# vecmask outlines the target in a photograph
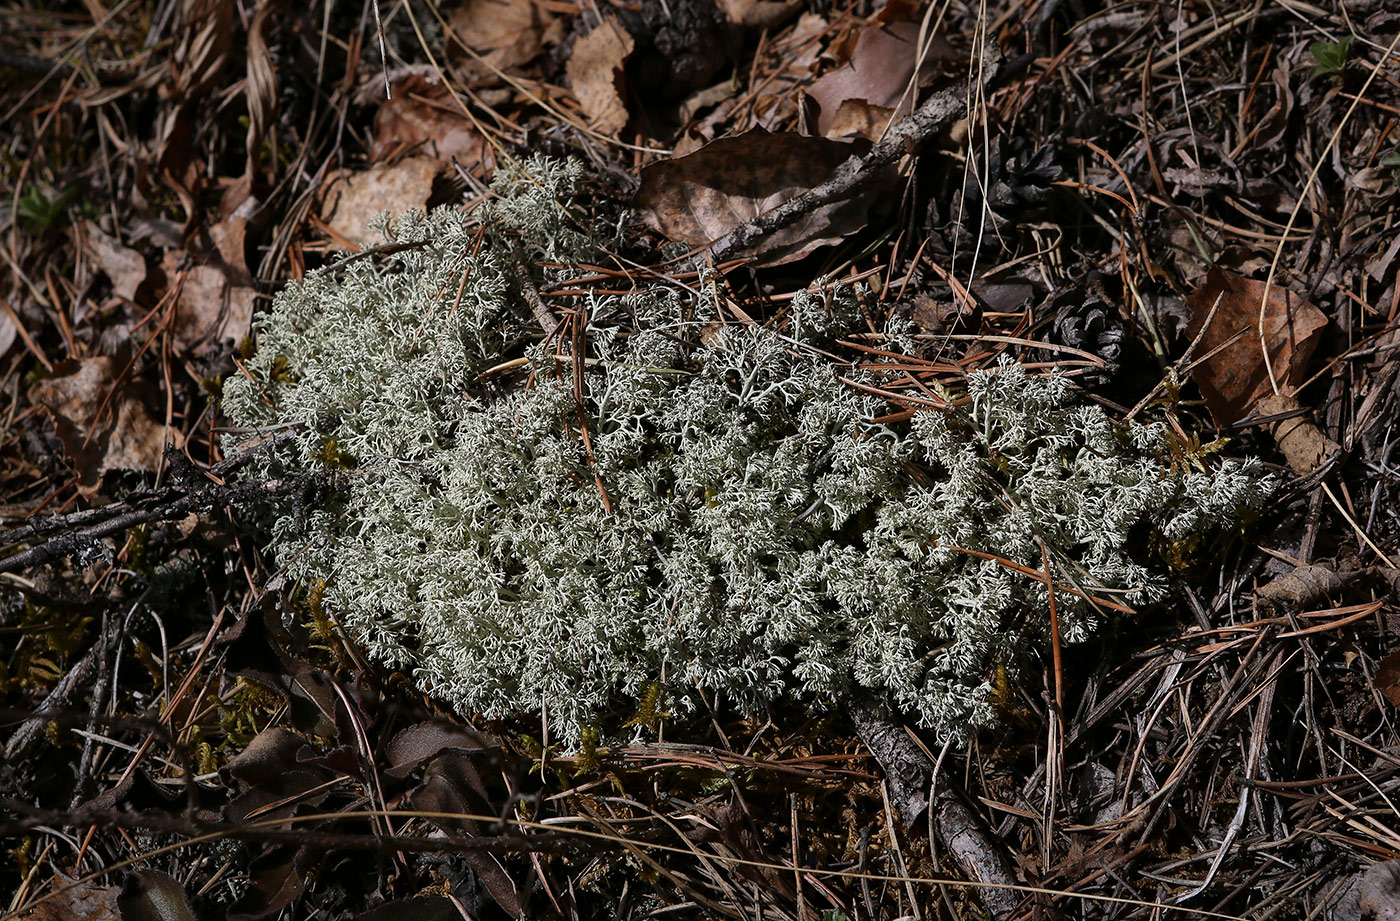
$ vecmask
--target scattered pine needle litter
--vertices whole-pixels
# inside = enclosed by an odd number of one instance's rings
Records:
[[[1400,484],[1394,458],[1400,306],[1400,137],[1394,13],[1380,3],[1215,10],[1199,5],[1004,3],[974,9],[902,0],[594,4],[532,0],[246,10],[225,0],[53,10],[21,0],[6,11],[0,43],[0,258],[0,707],[6,715],[0,771],[0,917],[528,917],[925,918],[1381,916],[1400,907],[1390,862],[1400,852],[1397,623]],[[326,476],[247,479],[251,459],[224,453],[223,387],[259,366],[249,324],[290,281],[403,257],[364,227],[378,210],[497,207],[492,178],[538,154],[588,164],[570,226],[618,231],[593,259],[566,264],[527,251],[513,271],[516,320],[571,386],[588,387],[600,302],[652,282],[713,299],[716,325],[792,337],[796,298],[840,283],[857,292],[851,328],[821,347],[839,378],[879,407],[868,424],[906,429],[924,413],[968,412],[967,376],[1013,359],[1034,373],[1062,372],[1111,419],[1161,425],[1175,474],[1207,473],[1241,457],[1261,458],[1280,485],[1257,521],[1217,545],[1148,541],[1135,550],[1171,573],[1164,601],[1142,605],[1084,581],[1052,542],[1017,560],[965,546],[989,566],[1043,588],[1055,612],[1088,598],[1111,626],[1083,644],[1044,636],[1023,672],[990,667],[982,677],[998,722],[949,742],[876,701],[829,707],[777,696],[755,711],[709,692],[683,713],[651,675],[608,714],[615,728],[563,742],[550,714],[471,720],[368,651],[333,603],[335,588],[281,571],[252,509],[271,497],[310,512],[335,491]],[[532,387],[533,358],[522,353],[480,369],[464,389]],[[327,471],[355,462],[353,447],[330,440],[315,447]],[[464,308],[464,278],[414,328]],[[305,433],[290,426],[256,432],[272,455]],[[570,423],[591,453],[603,433],[587,418]],[[598,502],[621,494],[601,475],[585,484]]]

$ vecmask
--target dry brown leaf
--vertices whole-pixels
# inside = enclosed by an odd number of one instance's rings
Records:
[[[408,727],[396,734],[387,747],[386,754],[390,765],[386,770],[387,775],[398,778],[405,776],[415,768],[445,751],[480,752],[500,746],[496,737],[478,731],[472,726],[441,720],[429,720]]]
[[[894,22],[918,19],[922,11],[922,0],[887,0],[875,17],[881,22]]]
[[[1267,609],[1290,607],[1299,610],[1325,603],[1336,604],[1345,590],[1361,576],[1358,570],[1339,572],[1334,563],[1325,561],[1302,565],[1268,582],[1256,591],[1256,599],[1261,606]]]
[[[328,185],[322,204],[322,218],[335,234],[361,248],[370,247],[382,242],[378,235],[368,230],[369,223],[380,212],[386,211],[397,214],[407,210],[424,208],[432,191],[433,182],[442,165],[437,160],[426,157],[411,157],[394,164],[379,164],[361,173],[343,174]]]
[[[614,137],[626,126],[628,115],[621,91],[624,64],[634,47],[633,37],[614,20],[610,18],[576,41],[566,67],[576,97],[594,130]]]
[[[688,155],[652,164],[641,171],[642,182],[633,203],[643,221],[670,239],[699,248],[827,180],[838,165],[860,149],[853,144],[832,140],[756,129],[741,136],[717,140]],[[794,261],[823,246],[836,244],[866,226],[868,206],[874,197],[868,189],[848,199],[817,210],[781,230],[764,238],[756,252],[750,253],[769,266]]]
[[[817,124],[818,132],[827,137],[842,137],[858,133],[876,141],[891,122],[909,114],[917,100],[917,87],[911,85],[919,58],[919,23],[906,21],[886,24],[874,24],[862,30],[847,63],[821,77],[810,89],[808,95],[820,108]],[[926,80],[936,67],[955,56],[951,46],[940,36],[932,36],[927,39],[919,80]]]
[[[460,62],[463,80],[471,85],[490,85],[499,81],[498,71],[510,73],[540,54],[547,43],[556,42],[562,30],[558,19],[531,0],[467,0],[449,18],[450,29],[464,44],[481,56],[481,61],[469,56]]]
[[[1299,402],[1291,396],[1268,393],[1257,401],[1254,408],[1262,417],[1291,413],[1295,414],[1270,425],[1272,435],[1293,472],[1300,476],[1307,476],[1314,472],[1340,449],[1340,445],[1328,437],[1313,423],[1308,415],[1295,415],[1302,408]]]
[[[59,876],[54,879],[56,893],[20,917],[25,921],[119,921],[118,896],[120,889],[114,886],[99,887],[88,884],[75,885],[69,888],[67,880]]]
[[[222,84],[222,73],[228,61],[235,33],[232,26],[235,7],[233,0],[187,0],[182,5],[179,28],[173,31],[179,36],[173,56],[174,79],[162,89],[162,95],[185,104],[207,94]]]
[[[97,491],[102,475],[111,470],[154,471],[159,467],[166,442],[181,444],[181,434],[156,422],[134,386],[120,377],[124,366],[111,357],[99,356],[59,363],[53,375],[31,385],[28,394],[31,403],[39,407],[52,419],[55,429],[79,475],[79,490],[89,496]]]
[[[268,17],[279,8],[275,3],[260,4],[248,28],[247,37],[245,93],[248,110],[248,123],[246,137],[247,162],[246,173],[250,175],[254,172],[259,154],[265,141],[276,141],[268,136],[269,128],[274,125],[278,101],[278,84],[275,64],[264,34]]]
[[[1400,707],[1400,649],[1389,653],[1379,664],[1372,684],[1395,706]]]
[[[461,114],[443,82],[432,72],[415,72],[400,73],[392,82],[393,96],[388,101],[381,98],[374,120],[370,161],[378,163],[406,151],[419,150],[445,163],[455,159],[465,168],[487,176],[494,170],[494,158],[489,146],[467,117]],[[379,91],[378,96],[382,98],[382,85],[372,84]]]
[[[97,264],[112,282],[114,292],[120,297],[129,301],[134,300],[137,290],[147,277],[147,268],[144,258],[135,250],[122,245],[114,238],[104,233],[93,222],[87,222],[86,229],[87,246]]]
[[[821,133],[826,137],[837,138],[860,136],[874,141],[879,139],[887,128],[895,119],[896,109],[872,104],[862,99],[844,99]]]
[[[244,255],[246,219],[235,217],[209,226],[210,251],[196,256],[181,250],[168,251],[161,262],[168,280],[179,287],[171,329],[177,348],[188,354],[200,355],[225,352],[246,334],[250,325],[255,304],[255,293]],[[199,263],[187,269],[180,267],[192,258]]]
[[[1274,392],[1261,346],[1260,325],[1260,305],[1265,293],[1265,284],[1213,267],[1202,284],[1186,299],[1191,318],[1188,330],[1193,339],[1200,333],[1218,298],[1219,306],[1197,349],[1196,356],[1204,356],[1242,332],[1234,342],[1191,369],[1192,377],[1200,388],[1211,415],[1218,426],[1226,426],[1245,416],[1262,396]],[[1327,320],[1320,310],[1279,284],[1270,286],[1263,312],[1263,340],[1269,351],[1269,361],[1281,393],[1291,393],[1305,378],[1308,362]]]
[[[225,344],[238,342],[247,332],[254,309],[255,293],[251,287],[232,284],[223,270],[215,266],[197,266],[190,270],[180,290],[173,329],[177,346],[183,351],[197,354],[225,349]]]
[[[118,898],[118,907],[122,921],[194,921],[195,916],[183,885],[170,875],[158,870],[143,870],[130,872],[124,881],[121,893]]]
[[[1363,876],[1359,902],[1361,917],[1373,921],[1400,921],[1400,861],[1392,859],[1378,863],[1369,868]],[[1400,702],[1386,694],[1393,702],[1400,706]]]
[[[718,0],[719,6],[731,23],[751,29],[772,29],[780,25],[794,14],[803,5],[799,0]]]

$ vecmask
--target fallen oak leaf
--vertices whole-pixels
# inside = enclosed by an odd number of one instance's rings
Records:
[[[871,25],[861,31],[849,60],[844,65],[823,75],[809,90],[808,96],[819,105],[817,129],[825,137],[841,137],[859,134],[876,141],[890,123],[911,114],[918,87],[910,88],[918,66],[918,83],[925,82],[937,65],[954,57],[952,49],[940,35],[925,38],[923,58],[920,62],[919,23],[906,21]]]
[[[1268,369],[1271,363],[1282,393],[1291,393],[1305,378],[1307,365],[1328,319],[1321,311],[1283,286],[1273,285],[1266,285],[1213,266],[1202,283],[1185,300],[1190,311],[1189,336],[1199,340],[1198,352],[1210,356],[1192,366],[1191,373],[1217,426],[1231,425],[1247,414],[1263,396],[1274,392]],[[1263,348],[1270,350],[1267,363]]]
[[[797,221],[804,215],[828,204],[863,194],[874,189],[886,172],[883,168],[919,148],[925,141],[963,116],[966,110],[969,87],[960,87],[933,94],[911,115],[891,127],[882,140],[865,154],[850,157],[838,167],[826,182],[741,225],[709,245],[710,257],[717,262],[723,262],[756,246],[761,239]],[[984,93],[989,91],[1014,68],[1001,66],[1001,57],[994,44],[989,43],[982,49],[980,70],[974,79]]]
[[[145,261],[139,252],[123,245],[116,239],[101,231],[94,222],[88,221],[85,226],[87,248],[100,268],[112,283],[114,293],[125,300],[134,302],[138,288],[146,281],[147,269]]]
[[[644,223],[671,239],[694,247],[707,246],[828,180],[836,168],[856,150],[850,143],[787,133],[771,133],[758,127],[742,135],[714,141],[690,154],[652,164],[642,170],[640,187],[633,201]],[[850,196],[827,202],[763,238],[760,244],[745,252],[770,266],[798,260],[820,247],[837,243],[866,226],[869,196]]]
[[[79,491],[90,497],[98,491],[103,474],[115,470],[155,471],[159,468],[166,442],[183,443],[181,434],[156,422],[135,386],[122,378],[122,366],[112,357],[96,356],[83,359],[71,359],[56,366],[54,374],[30,386],[29,401],[42,409],[51,420],[67,455],[77,469]]]
[[[575,94],[593,129],[609,136],[615,136],[626,126],[628,114],[621,92],[623,68],[634,47],[634,38],[612,18],[607,18],[586,35],[576,41],[566,67]]]
[[[441,162],[429,157],[410,157],[393,164],[379,164],[363,172],[341,175],[328,184],[322,203],[322,219],[335,237],[362,249],[382,242],[381,235],[369,229],[375,215],[386,211],[394,213],[424,209],[432,191],[433,183],[441,167]]]

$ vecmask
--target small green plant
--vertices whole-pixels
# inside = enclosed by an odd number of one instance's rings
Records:
[[[276,557],[302,585],[324,585],[318,602],[378,660],[411,672],[422,688],[475,715],[543,715],[549,737],[574,750],[596,746],[593,727],[644,734],[707,703],[754,713],[783,696],[833,704],[854,693],[874,693],[948,739],[996,720],[998,686],[1015,682],[1049,639],[1049,594],[1040,577],[1043,545],[1051,548],[1060,631],[1070,643],[1088,639],[1106,616],[1096,594],[1141,603],[1164,595],[1166,565],[1147,549],[1229,529],[1261,505],[1270,487],[1256,464],[1177,464],[1161,426],[1114,425],[1100,408],[1077,405],[1066,379],[1034,377],[1013,361],[969,378],[966,412],[922,412],[906,425],[884,424],[885,402],[845,383],[821,347],[860,316],[855,291],[819,282],[794,298],[784,330],[721,324],[709,279],[692,289],[642,283],[628,293],[579,295],[552,302],[589,319],[578,355],[535,344],[529,310],[512,289],[517,245],[542,269],[542,290],[600,257],[600,243],[564,213],[581,168],[537,159],[526,176],[501,173],[497,200],[473,222],[450,210],[407,215],[382,230],[402,247],[379,264],[365,259],[289,286],[258,322],[258,349],[225,385],[225,410],[240,428],[227,447],[244,451],[265,431],[292,434],[250,460],[254,474],[319,471],[330,484],[315,505],[287,502],[267,521]],[[352,462],[327,468],[327,444]]]
[[[1339,76],[1344,71],[1353,41],[1352,37],[1348,36],[1336,41],[1318,41],[1311,43],[1309,50],[1316,62],[1311,76],[1335,75]]]
[[[69,188],[59,192],[54,192],[45,188],[38,184],[30,184],[17,201],[16,213],[31,233],[42,234],[57,226],[64,217],[69,206],[74,202],[78,195],[77,189]]]

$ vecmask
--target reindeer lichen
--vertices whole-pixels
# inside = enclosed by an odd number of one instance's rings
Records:
[[[249,466],[263,475],[323,469],[333,485],[312,503],[281,506],[270,523],[274,555],[294,578],[319,587],[320,601],[377,660],[412,672],[421,687],[467,712],[490,717],[544,713],[553,738],[576,747],[599,725],[619,728],[639,698],[676,715],[696,707],[699,693],[751,712],[782,696],[833,703],[854,692],[874,693],[946,738],[994,722],[997,675],[1015,676],[1048,640],[1048,590],[1029,572],[1042,569],[1041,541],[1050,551],[1061,631],[1071,644],[1088,638],[1103,617],[1086,595],[1145,602],[1163,595],[1165,570],[1150,545],[1229,529],[1262,503],[1271,486],[1255,464],[1223,462],[1207,473],[1173,468],[1159,427],[1114,423],[1097,407],[1076,405],[1063,378],[1031,376],[1014,362],[969,377],[965,412],[921,412],[902,426],[874,421],[890,411],[882,400],[847,384],[816,344],[856,313],[853,291],[821,283],[796,297],[784,328],[717,324],[711,287],[649,286],[552,302],[588,315],[584,354],[560,356],[530,336],[530,314],[513,287],[513,252],[561,267],[596,260],[600,245],[562,212],[579,168],[537,159],[526,175],[500,180],[500,201],[470,219],[450,210],[406,215],[384,229],[388,241],[408,246],[291,284],[257,322],[257,351],[225,386],[225,411],[239,428],[228,447],[239,452],[270,431],[293,433]],[[569,268],[544,268],[541,286],[570,276]]]

